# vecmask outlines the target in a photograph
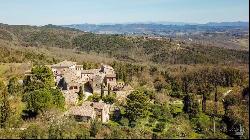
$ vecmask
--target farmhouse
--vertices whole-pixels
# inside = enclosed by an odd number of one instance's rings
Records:
[[[76,68],[76,62],[74,62],[65,60],[57,64],[52,65],[51,67],[53,72],[55,72],[65,69],[70,69],[75,70]]]
[[[92,104],[94,109],[95,110],[97,119],[103,122],[103,123],[108,122],[109,118],[110,105],[105,103],[99,102],[95,102]]]
[[[106,85],[110,85],[111,87],[112,88],[117,85],[116,80],[116,75],[114,74],[106,74],[104,80],[104,82]]]
[[[89,122],[91,120],[96,119],[105,123],[109,121],[110,105],[105,103],[99,102],[92,102],[86,101],[80,106],[75,106],[71,108],[70,107],[69,115],[74,116],[74,117],[76,120],[81,122],[82,121]]]
[[[76,120],[77,121],[82,122],[80,121],[89,122],[91,120],[95,119],[96,115],[94,109],[91,105],[91,102],[86,102],[81,106],[74,106],[69,109],[69,115],[73,116]]]

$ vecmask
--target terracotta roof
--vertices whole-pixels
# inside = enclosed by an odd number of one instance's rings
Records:
[[[65,60],[57,64],[52,65],[52,67],[69,67],[73,65],[76,65],[76,62],[74,62]]]
[[[79,96],[75,93],[65,93],[63,94],[65,98],[65,101],[68,103],[75,103],[77,101],[78,97]]]
[[[107,106],[109,106],[105,103],[99,102],[93,102],[93,107],[97,109],[104,109],[106,105]]]
[[[70,112],[68,113],[72,115],[87,116],[92,117],[93,116],[95,112],[93,108],[90,106],[75,106],[71,108],[70,107]]]
[[[93,102],[88,101],[84,101],[82,104],[82,106],[92,106],[93,104]]]
[[[94,74],[95,73],[91,70],[83,70],[81,71],[82,75],[84,73],[90,74]]]
[[[116,74],[106,74],[106,77],[116,77]]]
[[[81,78],[82,77],[77,76],[75,72],[76,71],[69,70],[66,70],[62,71],[62,77],[64,77],[65,81],[70,84],[82,83],[83,82]]]
[[[27,70],[26,72],[25,70],[25,74],[31,74],[31,70]]]
[[[93,77],[93,82],[96,84],[101,84],[103,81],[103,77],[99,75],[97,75]]]
[[[101,70],[99,69],[91,69],[87,70],[82,70],[81,73],[93,73],[91,74],[97,73]]]
[[[108,65],[102,64],[101,63],[102,67],[110,69],[114,70],[112,69],[114,68]]]

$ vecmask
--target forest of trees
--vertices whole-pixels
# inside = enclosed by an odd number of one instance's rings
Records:
[[[241,138],[248,138],[248,108],[248,104],[245,100],[249,93],[247,74],[235,68],[217,68],[205,67],[188,73],[173,76],[166,71],[159,71],[155,68],[142,67],[130,64],[122,64],[114,62],[114,67],[119,75],[127,75],[140,78],[140,73],[148,73],[153,80],[145,82],[142,86],[138,86],[127,98],[125,104],[112,99],[112,103],[114,102],[119,110],[111,115],[111,121],[107,124],[102,124],[95,119],[91,124],[85,123],[78,124],[74,119],[65,117],[58,117],[65,111],[64,104],[64,98],[60,90],[55,88],[52,72],[47,66],[36,66],[31,70],[32,75],[28,75],[23,78],[23,84],[20,83],[16,77],[11,78],[7,84],[1,83],[1,109],[0,119],[1,125],[1,138],[228,138],[233,137],[237,138],[233,130],[237,130],[240,126],[244,128],[245,132]],[[235,87],[238,89],[224,99],[222,93],[218,89],[222,87]],[[12,108],[16,103],[21,111],[14,112],[16,108]],[[102,97],[105,102],[110,103],[109,97]],[[130,65],[131,72],[125,69],[124,65]],[[151,81],[154,89],[147,88]],[[24,130],[20,130],[21,126],[29,126]],[[127,80],[122,76],[121,76],[121,80]],[[36,119],[31,123],[29,123],[31,119]]]
[[[130,37],[119,35],[100,35],[89,33],[82,32],[74,29],[60,27],[49,25],[41,27],[29,26],[12,26],[8,25],[0,24],[0,39],[11,42],[15,42],[23,47],[42,47],[46,46],[64,48],[75,49],[75,50],[87,52],[87,53],[94,52],[98,54],[105,54],[109,57],[113,57],[117,59],[117,60],[133,62],[151,62],[159,64],[227,64],[240,63],[240,64],[249,62],[249,55],[248,51],[234,50],[227,49],[214,46],[203,45],[199,44],[192,44],[190,45],[173,41],[165,40],[161,40],[145,39],[141,37]],[[11,62],[10,58],[2,62]],[[177,44],[182,44],[178,47]]]

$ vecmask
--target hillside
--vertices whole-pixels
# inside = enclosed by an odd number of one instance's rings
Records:
[[[6,50],[1,52],[1,56],[3,57],[2,62],[9,62],[13,61],[11,57],[6,49],[9,50],[11,46],[16,47],[15,55],[20,55],[18,51],[28,47],[39,48],[53,47],[57,48],[70,49],[76,52],[81,52],[89,54],[101,55],[107,58],[114,58],[118,60],[139,63],[148,63],[148,62],[156,64],[247,64],[249,61],[249,52],[242,50],[235,50],[220,48],[215,46],[203,45],[195,43],[188,43],[171,39],[159,39],[161,40],[138,37],[131,37],[119,35],[100,35],[84,32],[74,29],[67,28],[50,25],[40,27],[32,26],[19,26],[0,24],[0,34],[1,48]],[[27,53],[22,57],[37,59],[31,55],[33,54],[27,54],[28,52],[24,52]]]
[[[248,32],[249,28],[249,22],[222,22],[220,23],[212,22],[204,24],[169,22],[143,23],[113,24],[103,24],[99,25],[95,24],[80,24],[66,25],[62,25],[62,27],[69,27],[73,29],[77,29],[90,32],[101,34],[122,34],[130,36],[154,36],[159,37],[172,38],[177,39],[183,41],[189,41],[189,38],[193,40],[190,42],[197,42],[203,44],[215,46],[225,48],[245,50],[249,50]],[[237,42],[238,39],[246,40],[244,44]]]
[[[97,33],[103,33],[124,34],[138,34],[136,35],[143,34],[151,34],[153,33],[157,35],[176,35],[176,33],[184,32],[188,32],[191,33],[197,31],[209,31],[217,29],[221,30],[232,29],[241,28],[245,29],[249,28],[249,22],[223,22],[219,23],[215,22],[211,22],[204,24],[193,23],[175,22],[137,22],[139,23],[134,23],[114,24],[108,24],[110,23],[104,24],[81,24],[63,25],[60,26],[64,27],[68,27],[85,31]]]

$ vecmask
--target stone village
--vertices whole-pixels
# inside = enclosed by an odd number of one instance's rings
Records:
[[[72,116],[79,121],[89,121],[94,119],[98,119],[104,123],[108,122],[109,120],[110,113],[113,109],[111,104],[107,104],[102,101],[97,102],[93,102],[87,101],[88,97],[95,93],[100,95],[102,91],[105,97],[108,93],[108,92],[113,91],[116,95],[116,99],[120,100],[125,98],[133,90],[131,86],[127,85],[122,82],[117,82],[116,77],[115,71],[111,66],[102,64],[99,69],[95,69],[83,70],[83,65],[76,65],[78,63],[65,60],[65,61],[52,65],[46,65],[51,68],[53,72],[55,82],[58,88],[60,88],[65,98],[66,104],[69,108],[66,114]],[[77,94],[80,90],[82,88],[84,96],[83,102],[81,105],[77,105],[78,99],[78,94]]]

